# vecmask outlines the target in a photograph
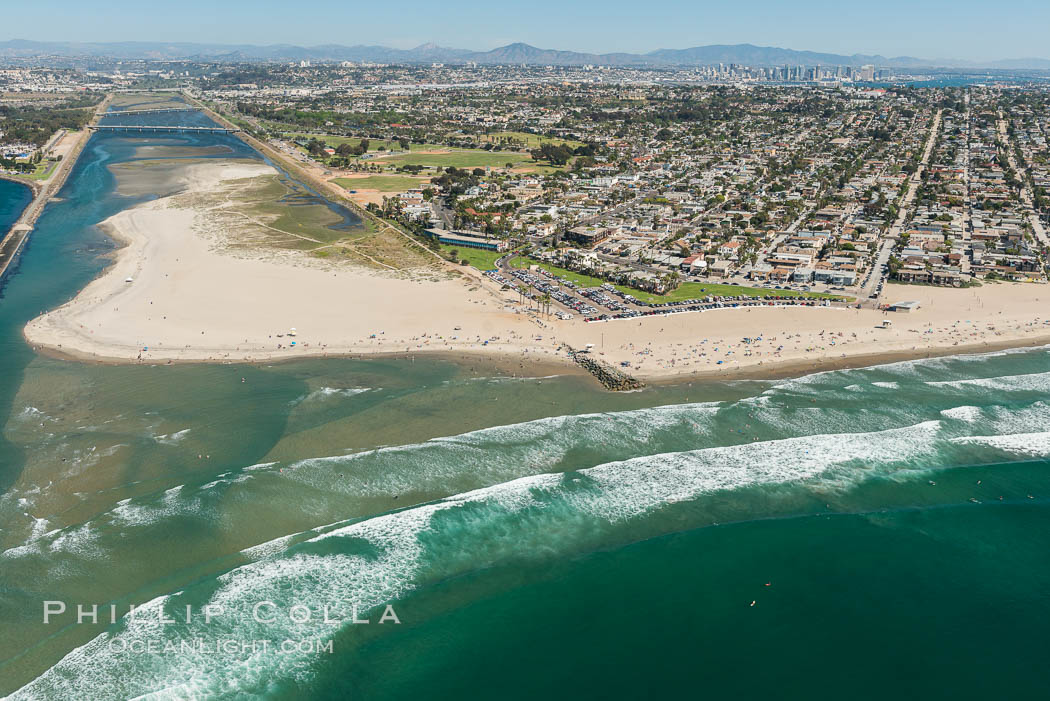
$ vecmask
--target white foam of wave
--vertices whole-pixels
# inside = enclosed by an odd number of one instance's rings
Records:
[[[775,396],[782,393],[792,393],[809,395],[820,392],[837,389],[854,392],[862,389],[865,384],[854,382],[859,376],[863,377],[871,369],[885,369],[890,366],[871,366],[862,368],[833,370],[822,371],[796,378],[792,378],[779,381],[763,392],[763,396]],[[869,383],[877,387],[892,389],[899,389],[899,383],[892,381],[879,381]],[[840,385],[843,381],[848,384]]]
[[[1001,450],[1015,456],[1034,457],[1050,457],[1050,432],[1035,432],[1029,433],[987,436],[960,437],[952,439],[953,443],[965,445],[979,445]]]
[[[975,406],[965,405],[942,410],[940,413],[944,417],[969,423],[973,423],[981,418],[982,412],[980,408]]]
[[[183,500],[179,498],[184,486],[180,485],[165,491],[159,500],[155,502],[134,503],[131,499],[122,500],[118,505],[109,512],[110,522],[117,525],[133,527],[151,525],[167,518],[194,512],[195,504],[191,501]]]
[[[1039,347],[1030,347],[1012,348],[986,352],[968,353],[930,358],[919,358],[869,366],[861,370],[876,370],[889,371],[900,375],[905,379],[921,379],[928,376],[927,372],[949,369],[960,363],[981,362],[989,359],[1017,354],[1044,352],[1050,349],[1050,345]]]
[[[468,568],[476,565],[474,538],[497,539],[484,545],[486,558],[535,555],[537,542],[556,549],[552,528],[579,541],[594,538],[610,525],[704,493],[750,485],[808,479],[838,467],[848,468],[875,455],[885,456],[884,466],[906,463],[935,447],[938,421],[878,433],[815,436],[651,456],[604,464],[580,472],[580,477],[552,474],[531,476],[343,526],[311,538],[306,544],[339,539],[348,546],[360,540],[373,546],[365,555],[326,549],[324,555],[303,546],[235,569],[219,577],[209,602],[231,612],[248,612],[257,601],[288,601],[289,594],[316,607],[328,602],[354,602],[363,610],[396,599],[425,582],[424,560],[444,568],[439,577],[449,576],[449,567]],[[307,655],[276,655],[259,649],[218,656],[169,655],[134,658],[114,652],[114,638],[124,645],[202,636],[220,638],[318,639],[335,633],[319,631],[315,624],[296,624],[283,616],[263,625],[232,616],[206,627],[161,626],[154,618],[134,618],[123,631],[105,633],[73,651],[11,698],[68,697],[86,684],[98,699],[121,698],[150,691],[177,698],[236,692],[244,696],[260,692],[271,679],[308,680],[310,672]],[[458,511],[470,526],[456,541],[457,553],[428,553],[423,534],[432,531],[436,515]],[[150,606],[178,605],[174,595],[153,601]]]
[[[993,406],[985,411],[989,416],[988,422],[982,427],[984,432],[995,434],[1010,434],[1023,433],[1041,430],[1050,425],[1050,403],[1038,401],[1028,406],[1017,408],[1010,408],[1002,406]]]
[[[128,528],[149,526],[172,518],[206,513],[201,491],[191,495],[183,495],[184,485],[180,485],[164,491],[159,498],[143,497],[134,499],[128,498],[119,501],[109,510],[84,523],[35,535],[21,546],[6,550],[0,555],[10,558],[61,553],[71,554],[86,558],[98,558],[103,556],[102,538],[114,527]]]
[[[287,601],[288,591],[304,602],[355,602],[363,609],[395,599],[425,582],[422,562],[470,567],[480,533],[499,542],[484,544],[486,557],[534,555],[537,542],[553,549],[556,532],[585,540],[603,528],[703,494],[749,486],[813,480],[838,480],[873,473],[884,474],[925,464],[945,438],[954,443],[974,442],[1028,456],[1037,448],[1050,453],[1050,433],[981,437],[944,437],[938,420],[874,433],[819,435],[640,457],[596,466],[572,475],[545,474],[535,475],[347,525],[334,524],[308,540],[306,544],[336,539],[365,541],[376,549],[366,555],[329,551],[322,555],[301,547],[277,556],[293,535],[247,549],[244,553],[266,558],[223,574],[210,601],[230,611],[247,610],[259,600]],[[276,677],[303,680],[310,672],[304,656],[267,656],[262,651],[217,657],[170,656],[147,659],[146,667],[127,674],[128,658],[114,655],[108,645],[114,636],[126,642],[203,633],[217,637],[318,637],[318,630],[280,619],[260,630],[220,626],[202,630],[161,629],[149,622],[131,625],[123,632],[104,634],[71,653],[12,698],[60,697],[87,680],[98,698],[118,698],[145,690],[160,690],[169,698],[223,692],[256,693]],[[463,518],[472,527],[456,534],[458,553],[428,553],[424,533],[433,532],[437,514],[471,509]],[[158,607],[170,601],[170,597],[154,602]]]
[[[665,504],[692,499],[701,494],[738,488],[759,483],[769,484],[808,479],[836,467],[856,466],[876,462],[881,465],[891,465],[931,454],[935,447],[940,421],[928,421],[912,426],[865,434],[826,434],[753,443],[673,454],[641,457],[581,471],[601,487],[601,498],[588,498],[588,504],[579,506],[608,519],[617,520],[634,517]]]
[[[1028,374],[1011,375],[995,377],[932,382],[928,382],[928,386],[939,387],[948,387],[958,389],[963,389],[971,387],[1002,391],[1027,391],[1050,392],[1050,373],[1030,373]]]
[[[58,419],[49,415],[37,408],[32,406],[27,406],[13,418],[23,421],[52,422],[58,421]]]
[[[179,443],[191,432],[190,427],[170,434],[163,434],[155,436],[154,439],[157,443],[168,445],[175,445]]]
[[[32,540],[38,539],[50,530],[50,522],[45,518],[33,518],[33,524],[31,529],[30,538]]]
[[[307,399],[314,398],[323,398],[335,396],[350,397],[370,391],[370,388],[342,388],[322,387],[307,396]]]
[[[266,680],[306,673],[305,656],[296,654],[275,656],[258,650],[242,655],[144,655],[133,658],[113,653],[113,639],[131,645],[170,640],[177,628],[159,624],[159,614],[176,595],[160,597],[140,607],[135,615],[123,618],[125,629],[118,633],[104,633],[66,655],[57,665],[14,694],[11,699],[74,698],[86,678],[95,699],[125,698],[149,693],[154,698],[204,698],[220,691],[242,695],[265,688]],[[295,553],[282,558],[268,559],[240,567],[218,578],[219,587],[208,603],[230,612],[246,613],[259,601],[287,601],[286,585],[295,581],[297,601],[354,602],[363,609],[403,594],[413,575],[423,549],[416,535],[427,527],[432,514],[445,506],[434,504],[376,518],[317,537],[312,541],[337,536],[363,539],[383,549],[377,558],[356,555]],[[268,639],[323,639],[335,632],[278,618],[264,627]],[[214,620],[200,631],[207,639],[241,639],[248,628],[259,627],[237,615]],[[112,672],[122,658],[124,669],[119,675]]]
[[[767,435],[770,430],[780,437],[815,435],[832,432],[838,433],[867,432],[895,428],[922,420],[928,414],[919,407],[904,404],[882,405],[859,408],[854,407],[838,409],[823,407],[818,404],[779,407],[766,405],[751,409],[741,425],[728,422],[720,422],[716,429],[728,430],[746,438],[754,438],[757,431]]]
[[[558,416],[486,428],[458,435],[435,438],[421,443],[381,448],[357,453],[306,459],[291,464],[280,474],[284,478],[321,489],[367,497],[386,496],[411,492],[428,493],[455,493],[525,475],[552,471],[574,450],[586,449],[606,454],[653,451],[652,443],[662,431],[673,430],[673,440],[684,441],[709,436],[712,418],[722,406],[716,403],[693,403],[617,412]]]
[[[669,429],[674,444],[697,442],[709,443],[710,433],[718,427],[720,442],[728,440],[723,433],[736,434],[736,441],[750,441],[752,431],[772,429],[778,433],[816,435],[834,428],[840,432],[891,429],[905,421],[921,419],[922,412],[875,412],[825,409],[815,406],[781,409],[756,406],[743,421],[719,420],[717,414],[734,406],[715,403],[673,405],[614,413],[568,415],[494,427],[409,445],[380,448],[372,451],[298,461],[282,469],[279,478],[310,485],[331,494],[349,494],[355,497],[388,497],[393,494],[470,491],[486,484],[505,482],[527,473],[540,474],[552,471],[573,450],[590,447],[597,454],[628,454],[659,449],[658,433]],[[96,518],[104,526],[114,523],[122,527],[146,526],[174,516],[203,513],[207,492],[253,478],[255,472],[276,475],[276,462],[264,462],[218,476],[215,480],[191,490],[178,487],[167,491],[161,499],[142,498],[121,502],[113,511]],[[1000,428],[1004,433],[1023,430],[1043,419],[1046,410],[1029,418],[1017,410],[1002,412]],[[60,540],[58,544],[73,543],[83,549],[93,530]],[[944,416],[953,418],[951,409]]]
[[[823,390],[840,378],[848,380],[858,374],[864,375],[874,370],[889,373],[898,376],[900,380],[916,380],[925,381],[934,373],[950,370],[959,370],[959,363],[979,363],[993,358],[1018,354],[1044,353],[1050,350],[1050,345],[1036,348],[1027,347],[1006,349],[996,351],[906,360],[868,366],[861,368],[823,371],[800,377],[779,381],[763,393],[773,395],[782,392],[794,392],[806,394],[818,389]],[[871,382],[875,386],[895,389],[899,388],[899,381],[891,382]]]
[[[324,386],[308,393],[300,396],[290,402],[293,406],[336,397],[348,398],[372,391],[379,391],[372,388],[336,388]]]
[[[36,552],[41,547],[46,546],[48,553],[52,554],[61,553],[69,553],[84,557],[98,557],[103,553],[98,544],[98,535],[95,531],[92,524],[89,522],[81,525],[48,533],[36,542]]]
[[[943,417],[969,424],[966,430],[969,434],[982,434],[990,436],[1028,433],[1040,430],[1050,424],[1050,404],[1038,400],[1031,405],[1020,407],[1008,407],[1000,405],[993,405],[982,408],[966,405],[946,409],[940,412]]]
[[[526,382],[536,381],[546,379],[555,379],[564,375],[552,375],[535,377],[531,376],[506,376],[480,377],[468,378],[466,382],[481,382],[491,384]],[[462,379],[457,381],[449,381],[448,384],[454,384],[458,382],[462,382]]]
[[[551,471],[572,450],[586,447],[615,454],[659,450],[659,442],[653,442],[660,430],[670,429],[675,442],[690,442],[690,436],[707,439],[713,430],[737,434],[737,441],[750,440],[750,429],[716,418],[721,410],[732,410],[733,405],[702,403],[686,405],[673,405],[621,412],[560,416],[494,427],[405,446],[388,447],[354,454],[310,459],[294,463],[281,471],[280,478],[310,484],[330,493],[388,497],[416,490],[426,493],[465,491],[487,484],[505,482],[527,473],[540,474]],[[748,421],[780,433],[818,435],[832,429],[846,431],[891,429],[904,421],[922,419],[922,411],[862,412],[806,406],[790,409],[769,408],[760,404],[750,411]],[[174,516],[205,513],[207,492],[252,478],[252,473],[271,472],[277,462],[265,462],[220,475],[217,479],[194,489],[172,488],[161,497],[122,501],[110,512],[96,518],[97,525],[146,526]],[[1040,402],[1027,408],[985,408],[983,427],[990,433],[1019,433],[1050,424],[1050,407]],[[52,552],[63,550],[90,554],[98,551],[91,542],[99,531],[88,526],[50,533],[39,541],[55,538],[53,543],[35,542],[3,552],[5,556],[19,556],[38,551],[37,544]],[[983,415],[977,407],[958,407],[942,411],[943,418],[977,422]]]
[[[631,451],[647,450],[656,432],[675,427],[698,437],[707,435],[709,420],[721,405],[717,403],[696,403],[618,412],[559,416],[487,428],[410,445],[388,447],[360,453],[302,460],[285,467],[280,477],[331,492],[362,497],[386,497],[411,491],[447,493],[514,479],[527,471],[538,474],[550,471],[568,452],[583,445]],[[45,552],[61,552],[96,557],[101,553],[96,541],[111,525],[126,528],[149,526],[173,517],[205,513],[204,499],[209,498],[208,492],[269,472],[278,462],[264,462],[221,475],[200,487],[175,486],[158,498],[147,496],[122,500],[111,510],[95,517],[93,522],[55,532],[24,547],[10,549],[2,555],[13,557]],[[341,471],[343,476],[335,477],[335,470]]]
[[[277,554],[287,549],[295,539],[295,535],[287,535],[246,548],[242,549],[240,552],[251,559],[257,560]]]
[[[16,558],[30,554],[36,551],[39,543],[46,537],[51,534],[57,534],[59,530],[50,528],[51,524],[46,518],[38,518],[32,517],[26,514],[32,521],[27,539],[22,545],[9,548],[0,553],[0,557]]]
[[[840,375],[847,371],[837,370],[826,370],[795,378],[791,378],[777,381],[774,385],[763,392],[764,395],[773,395],[784,392],[805,392],[815,385],[819,385],[829,378]]]

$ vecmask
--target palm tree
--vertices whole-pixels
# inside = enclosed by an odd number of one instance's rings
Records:
[[[550,315],[551,301],[551,296],[549,292],[545,292],[542,298],[542,301],[547,313],[548,319]]]

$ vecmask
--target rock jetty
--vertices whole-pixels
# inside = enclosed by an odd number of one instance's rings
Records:
[[[612,366],[592,356],[587,351],[578,351],[567,345],[565,347],[570,358],[594,376],[603,386],[612,391],[626,391],[640,389],[645,386],[642,382]]]

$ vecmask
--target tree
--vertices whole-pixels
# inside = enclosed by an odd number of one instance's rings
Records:
[[[531,154],[534,160],[547,160],[553,165],[565,165],[574,154],[573,150],[564,145],[555,145],[551,143],[543,143],[539,149],[532,150]]]

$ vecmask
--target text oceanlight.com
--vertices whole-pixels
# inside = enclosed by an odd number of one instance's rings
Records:
[[[107,646],[111,652],[123,654],[146,655],[206,655],[213,654],[235,656],[264,654],[333,654],[335,642],[331,639],[286,639],[282,640],[260,639],[245,640],[233,639],[206,640],[201,638],[187,639],[175,641],[154,639],[146,640],[127,640],[117,638],[108,641]]]

